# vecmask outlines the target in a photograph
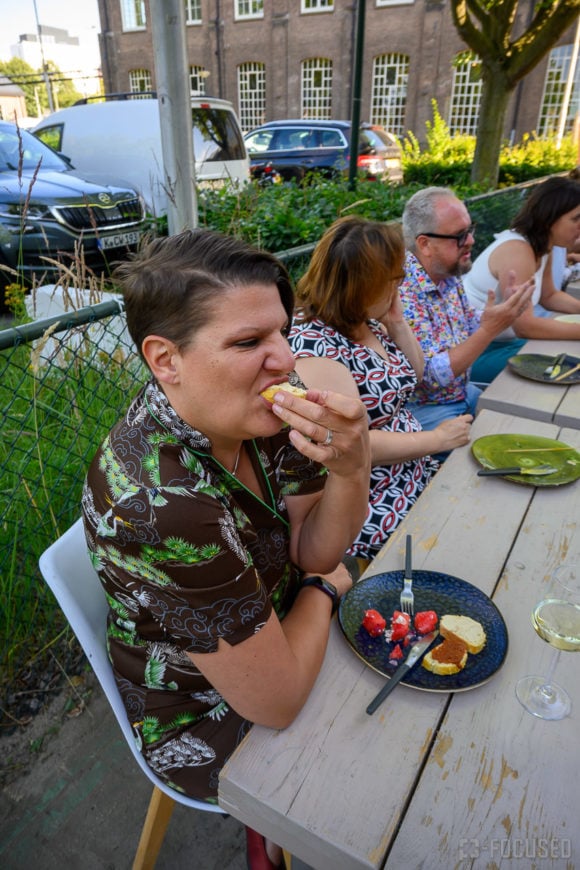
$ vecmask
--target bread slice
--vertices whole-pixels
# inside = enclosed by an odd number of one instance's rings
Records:
[[[281,391],[286,391],[304,399],[307,394],[307,390],[293,385],[288,382],[285,382],[280,384],[274,384],[262,391],[260,395],[264,397],[268,401],[272,403],[274,402],[274,398],[277,392]]]
[[[422,660],[422,665],[428,670],[439,675],[449,675],[457,673],[465,667],[468,655],[466,646],[459,638],[446,639],[428,652]]]
[[[441,615],[439,627],[440,633],[444,638],[451,639],[455,638],[461,640],[465,645],[469,653],[476,654],[482,650],[486,642],[486,634],[481,624],[475,620],[467,616],[461,615]]]

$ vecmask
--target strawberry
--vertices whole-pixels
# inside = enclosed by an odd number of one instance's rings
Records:
[[[400,644],[396,644],[396,645],[391,652],[389,657],[392,661],[392,659],[399,660],[403,658],[403,652],[401,648]]]
[[[362,625],[372,637],[376,637],[383,633],[386,627],[386,621],[379,612],[373,609],[365,611],[364,617],[362,623]]]
[[[414,627],[417,633],[421,635],[424,635],[434,630],[437,624],[438,620],[436,612],[431,610],[429,611],[418,612],[414,618]]]
[[[411,618],[410,615],[397,610],[394,610],[391,622],[391,640],[394,641],[402,640],[408,632]]]

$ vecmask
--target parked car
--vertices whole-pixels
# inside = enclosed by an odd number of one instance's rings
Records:
[[[106,270],[109,263],[125,256],[127,252],[135,249],[146,226],[143,202],[133,189],[91,184],[73,170],[70,164],[30,133],[9,122],[0,122],[0,279],[3,286],[16,280],[3,266],[12,267],[23,279],[54,277],[59,268],[49,260],[56,260],[70,266],[76,251],[82,248],[86,265],[99,274]]]
[[[246,134],[245,140],[250,159],[250,169],[253,178],[260,180],[268,173],[278,173],[285,180],[304,180],[307,175],[313,172],[331,178],[347,175],[350,155],[351,123],[347,121],[279,120],[266,123]],[[357,167],[367,179],[399,182],[403,179],[401,149],[395,137],[380,127],[362,123],[360,128]]]
[[[92,180],[127,184],[142,194],[149,212],[157,216],[167,213],[168,197],[168,180],[164,172],[159,107],[155,93],[146,94],[120,93],[85,99],[70,107],[62,109],[48,116],[34,128],[33,133],[58,152],[64,154],[84,176]],[[249,160],[238,120],[230,101],[210,97],[191,97],[191,111],[196,180],[198,187],[215,187],[226,183],[243,184],[250,180]]]

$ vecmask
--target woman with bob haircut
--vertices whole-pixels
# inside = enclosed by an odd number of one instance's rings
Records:
[[[339,218],[326,232],[315,249],[308,269],[297,285],[298,310],[289,335],[290,344],[296,357],[296,369],[305,382],[320,387],[324,383],[343,393],[360,397],[367,409],[372,465],[369,499],[365,524],[348,552],[366,561],[373,558],[415,502],[439,466],[430,454],[444,454],[469,441],[471,414],[444,421],[433,431],[425,431],[405,406],[423,372],[424,360],[420,346],[402,315],[398,286],[404,274],[404,245],[400,225],[373,221],[357,216]]]
[[[470,302],[477,309],[482,309],[487,301],[489,289],[494,289],[498,303],[502,300],[509,285],[510,273],[515,274],[515,284],[521,284],[533,276],[535,283],[531,301],[510,328],[501,333],[475,363],[474,368],[481,380],[491,380],[497,371],[486,372],[486,360],[490,359],[494,349],[508,342],[514,343],[514,354],[522,344],[515,339],[580,339],[580,323],[567,322],[554,319],[553,314],[580,314],[580,300],[556,288],[553,281],[552,250],[555,246],[573,250],[580,241],[580,183],[571,177],[553,177],[536,186],[528,196],[512,223],[511,228],[496,234],[495,239],[475,260],[471,269],[463,278],[464,287]]]
[[[286,336],[293,312],[293,295],[287,271],[275,258],[240,241],[205,229],[153,241],[114,272],[124,294],[128,329],[150,371],[150,378],[103,442],[89,469],[83,493],[83,515],[89,552],[105,588],[110,607],[107,630],[110,659],[127,712],[146,762],[173,788],[201,800],[216,802],[220,768],[254,722],[277,730],[291,723],[307,699],[325,655],[331,617],[353,580],[341,559],[363,523],[368,496],[370,452],[365,410],[360,400],[329,389],[310,389],[301,396],[278,390],[270,402],[261,393],[289,380],[295,364]],[[248,828],[248,867],[271,870],[281,864],[282,851]]]

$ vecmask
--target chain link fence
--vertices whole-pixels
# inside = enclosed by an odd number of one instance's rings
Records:
[[[2,499],[0,503],[0,640],[1,658],[0,683],[0,735],[21,724],[42,706],[47,693],[62,680],[62,674],[83,666],[83,659],[59,609],[39,573],[38,559],[43,550],[79,517],[81,492],[85,472],[98,444],[122,413],[147,375],[126,330],[122,307],[118,299],[109,300],[0,332],[0,398],[3,410],[0,467]],[[491,240],[493,232],[508,225],[528,190],[535,182],[470,199],[467,204],[477,228],[478,251]],[[314,244],[277,253],[296,281],[307,267]]]

